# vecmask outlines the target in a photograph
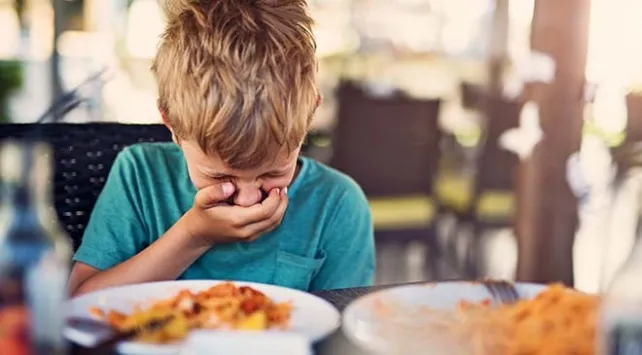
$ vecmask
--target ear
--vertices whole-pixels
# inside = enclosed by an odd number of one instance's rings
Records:
[[[177,144],[179,144],[178,140],[174,132],[174,131],[169,122],[166,115],[166,111],[162,108],[162,105],[160,105],[160,100],[157,104],[162,120],[163,123],[171,133],[173,142]]]
[[[312,114],[316,113],[316,112],[320,106],[322,102],[322,96],[320,92],[318,92],[317,95],[316,105],[313,110],[312,113]]]
[[[164,110],[164,105],[161,104],[160,99],[158,99],[157,102],[157,107],[161,116],[163,124],[169,129],[171,130],[171,128],[167,119],[166,112],[165,108]]]

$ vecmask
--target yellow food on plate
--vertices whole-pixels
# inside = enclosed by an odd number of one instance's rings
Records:
[[[202,329],[248,330],[259,331],[274,328],[283,329],[287,327],[290,319],[292,307],[290,302],[275,302],[259,291],[251,287],[245,286],[237,286],[230,282],[218,284],[206,290],[198,292],[192,292],[188,290],[182,290],[174,297],[158,301],[145,308],[138,308],[129,314],[125,314],[114,310],[106,310],[93,306],[89,311],[92,316],[105,321],[119,331],[125,332],[140,329],[135,340],[148,343],[168,343],[184,339],[190,330]]]

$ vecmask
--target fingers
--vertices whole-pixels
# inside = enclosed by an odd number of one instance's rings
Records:
[[[195,204],[207,212],[214,222],[221,223],[227,226],[221,229],[226,236],[234,240],[251,241],[268,232],[276,228],[281,222],[284,216],[288,203],[287,188],[281,189],[277,188],[270,190],[266,199],[262,202],[249,207],[233,206],[221,206],[220,202],[225,200],[234,193],[233,186],[231,192],[223,185],[215,185],[198,191],[195,200]]]
[[[263,234],[270,232],[277,228],[281,223],[285,215],[286,210],[289,202],[287,195],[287,190],[284,192],[282,192],[282,201],[274,214],[273,223],[266,229],[259,231]]]
[[[229,182],[223,182],[206,187],[200,190],[196,194],[194,204],[199,207],[204,209],[210,207],[212,207],[228,199],[234,193],[235,189],[233,184]]]
[[[237,227],[244,227],[248,225],[268,219],[272,216],[280,205],[282,201],[281,195],[285,195],[281,191],[282,189],[271,189],[267,198],[262,202],[246,208],[238,208],[238,219],[235,223]]]
[[[242,234],[248,237],[250,242],[259,236],[266,233],[270,232],[278,227],[283,219],[289,201],[287,196],[286,191],[280,191],[280,202],[272,215],[267,218],[245,226],[242,230]]]
[[[281,191],[281,203],[274,214],[274,217],[276,217],[275,221],[276,222],[271,225],[271,229],[267,230],[267,232],[268,232],[276,228],[280,224],[284,217],[289,201],[287,194],[287,188],[283,191]]]

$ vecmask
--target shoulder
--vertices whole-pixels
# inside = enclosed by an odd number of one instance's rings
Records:
[[[325,195],[332,200],[351,201],[356,204],[360,204],[367,207],[367,199],[365,194],[357,182],[349,176],[333,168],[312,159],[303,157],[302,160],[306,165],[305,184],[314,188]]]
[[[141,143],[132,145],[125,148],[118,154],[116,161],[125,162],[132,164],[144,164],[157,161],[178,160],[182,160],[182,154],[179,147],[176,144],[167,142],[160,143]]]
[[[182,166],[183,156],[180,148],[173,143],[139,143],[124,148],[116,157],[112,167],[112,171],[130,173],[145,171],[155,171],[164,167],[178,167]]]
[[[307,197],[317,200],[322,200],[326,209],[326,215],[334,220],[342,216],[350,215],[356,218],[362,217],[366,220],[371,220],[370,209],[367,197],[356,181],[349,176],[333,168],[309,158],[302,158],[305,165],[306,163],[303,186]]]
[[[170,181],[181,181],[182,177],[187,174],[183,156],[181,150],[173,143],[142,143],[125,147],[115,158],[109,172],[106,187],[116,184],[126,185],[127,188],[133,190],[148,190],[154,188],[161,188]]]

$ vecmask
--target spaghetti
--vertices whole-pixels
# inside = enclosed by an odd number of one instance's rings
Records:
[[[392,352],[407,353],[430,349],[433,354],[508,355],[591,355],[595,354],[595,341],[598,311],[601,300],[598,296],[577,292],[557,283],[549,286],[535,298],[521,300],[514,304],[495,307],[487,300],[477,303],[460,301],[455,310],[439,310],[426,308],[400,311],[390,309],[390,305],[382,307],[386,302],[380,301],[375,307],[379,315],[388,318],[380,323],[379,335],[390,345]],[[392,320],[391,315],[396,313],[398,318]],[[412,321],[407,318],[412,314]]]

